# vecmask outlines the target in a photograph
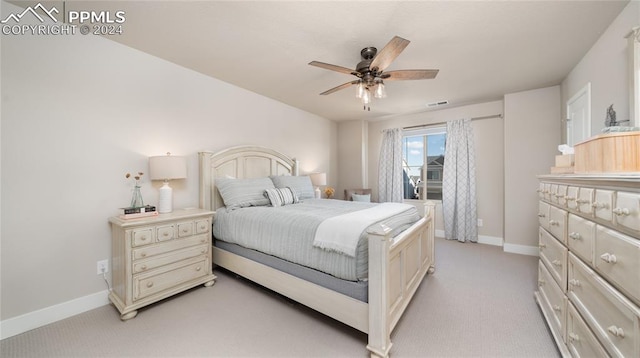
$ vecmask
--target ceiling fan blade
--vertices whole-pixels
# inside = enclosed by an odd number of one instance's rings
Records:
[[[400,70],[385,72],[380,76],[383,80],[388,81],[411,80],[416,80],[431,79],[435,78],[439,71],[440,70],[434,69],[429,70]]]
[[[355,84],[357,84],[361,81],[358,80],[354,80],[356,81],[351,81],[338,86],[321,93],[319,94],[322,95],[327,95],[343,89]]]
[[[389,41],[385,46],[373,59],[369,67],[372,70],[376,68],[378,72],[384,71],[393,61],[406,47],[410,42],[410,41],[397,36],[393,36],[395,37]]]
[[[338,72],[348,74],[357,75],[359,74],[355,71],[351,69],[344,67],[325,63],[316,61],[313,61],[308,64],[310,65]]]

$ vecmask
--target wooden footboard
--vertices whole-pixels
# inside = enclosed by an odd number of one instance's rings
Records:
[[[383,225],[379,225],[369,230],[369,318],[368,347],[373,356],[388,357],[391,346],[390,335],[427,272],[431,273],[435,271],[434,260],[434,205],[428,202],[425,206],[425,214],[423,218],[409,229],[394,238],[391,237],[391,229]]]

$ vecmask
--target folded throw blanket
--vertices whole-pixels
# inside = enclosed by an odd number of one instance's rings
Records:
[[[385,219],[411,209],[413,206],[408,204],[394,203],[382,203],[373,207],[325,219],[318,227],[315,234],[313,246],[342,253],[351,257],[355,257],[358,241],[362,233],[370,226]]]

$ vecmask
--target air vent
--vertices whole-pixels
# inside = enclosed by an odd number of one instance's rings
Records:
[[[449,103],[448,100],[442,100],[444,101],[440,101],[432,102],[427,104],[427,107],[434,107],[438,106],[447,105]]]

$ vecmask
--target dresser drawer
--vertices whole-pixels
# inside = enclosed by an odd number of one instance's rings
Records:
[[[610,355],[626,357],[640,357],[640,309],[595,273],[575,256],[570,253],[569,264],[569,283],[568,296],[571,301]]]
[[[571,303],[567,303],[567,324],[566,343],[573,358],[588,357],[609,357],[605,350],[580,316]]]
[[[210,232],[211,228],[211,224],[212,225],[210,220],[199,220],[195,222],[196,230],[196,234],[202,234]]]
[[[594,264],[597,271],[625,294],[629,295],[631,300],[640,304],[640,240],[634,239],[618,232],[598,225],[596,235]]]
[[[557,201],[558,205],[562,207],[566,207],[567,185],[558,185],[556,193]]]
[[[178,234],[178,238],[187,237],[193,235],[194,231],[193,229],[194,225],[194,222],[190,221],[192,222],[182,222],[177,224]]]
[[[593,249],[594,245],[596,224],[573,214],[569,214],[568,219],[568,244],[569,250],[580,257],[586,262],[593,263]]]
[[[542,201],[539,201],[539,208],[538,212],[539,224],[542,227],[547,230],[549,230],[549,211],[550,205]]]
[[[578,197],[576,201],[577,205],[577,210],[582,213],[589,216],[593,215],[593,211],[594,209],[592,205],[593,201],[594,189],[592,188],[587,188],[581,187],[579,190]]]
[[[191,280],[210,274],[211,268],[211,263],[208,257],[199,257],[192,259],[176,263],[165,267],[161,270],[156,270],[133,276],[133,302],[161,292],[168,289],[175,289],[175,285],[186,284]]]
[[[613,191],[596,189],[595,194],[594,201],[592,205],[594,209],[595,218],[596,217],[603,220],[608,222],[612,222],[613,196],[614,196]]]
[[[144,272],[166,265],[201,255],[206,255],[209,251],[209,245],[200,245],[176,251],[174,251],[145,260],[140,260],[133,263],[133,274]]]
[[[171,241],[164,243],[154,245],[150,246],[146,246],[131,250],[132,252],[133,260],[143,259],[152,257],[156,255],[162,254],[179,249],[189,246],[193,246],[201,244],[209,243],[209,238],[205,235],[200,235],[191,237],[181,240]]]
[[[175,238],[175,227],[172,223],[171,225],[167,225],[161,226],[156,227],[156,233],[157,241],[161,242],[163,241],[167,241]]]
[[[577,201],[579,188],[574,186],[568,186],[566,200],[568,209],[577,210],[578,206]]]
[[[131,243],[133,247],[145,245],[150,244],[154,242],[153,232],[153,228],[143,228],[139,229],[136,229],[131,232],[132,237],[132,241]]]
[[[539,260],[538,281],[539,292],[542,300],[541,304],[545,306],[545,311],[551,313],[552,318],[549,324],[555,326],[551,329],[557,332],[559,332],[564,342],[565,341],[566,314],[566,308],[567,302],[566,297],[543,263]]]
[[[624,192],[617,192],[615,208],[613,210],[616,225],[629,229],[636,233],[640,234],[640,194]]]
[[[566,235],[567,219],[568,213],[564,210],[558,208],[554,206],[549,206],[549,232],[561,242],[566,245],[567,241]]]
[[[562,291],[566,293],[567,285],[567,249],[551,235],[543,229],[539,228],[540,259],[545,263],[551,275],[558,284]]]

